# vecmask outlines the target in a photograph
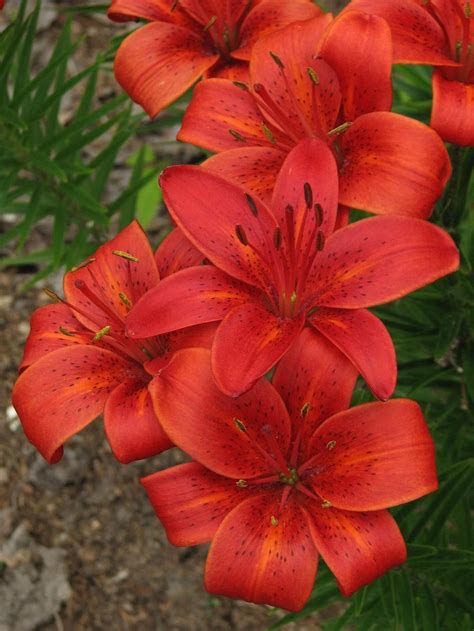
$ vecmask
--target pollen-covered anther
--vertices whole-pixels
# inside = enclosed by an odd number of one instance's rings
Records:
[[[310,209],[313,205],[313,193],[311,185],[307,182],[305,182],[304,185],[304,195],[307,208]]]
[[[272,514],[270,521],[271,521],[271,525],[275,527],[278,526],[279,522],[279,520],[273,515]]]
[[[315,203],[314,207],[316,223],[319,228],[322,225],[323,221],[324,215],[322,207],[319,203]]]
[[[72,268],[71,271],[74,272],[85,268],[95,261],[97,259],[93,258],[90,258],[79,265]]]
[[[271,51],[269,51],[269,53],[274,62],[281,68],[283,69],[285,67],[284,64],[279,56],[275,53]]]
[[[247,432],[247,429],[245,425],[241,420],[236,417],[233,418],[234,422],[238,430],[245,433]]]
[[[113,250],[112,253],[113,254],[117,256],[133,262],[139,262],[139,259],[133,255],[125,251],[117,250]]]
[[[330,136],[337,135],[342,133],[346,131],[352,124],[352,122],[346,122],[329,131],[327,135]]]
[[[325,236],[323,232],[319,230],[316,236],[316,246],[318,251],[322,251],[324,249],[325,241]]]
[[[315,71],[310,67],[307,68],[307,73],[310,79],[314,85],[319,85],[320,81],[319,82],[319,78]]]
[[[236,481],[236,486],[240,488],[246,488],[248,485],[247,481],[243,479],[239,479],[241,480]]]
[[[66,328],[62,326],[59,326],[59,330],[62,334],[67,336],[72,337],[76,334],[70,331]]]
[[[62,302],[61,298],[52,290],[48,288],[44,288],[43,290],[44,292],[48,297],[56,302]]]
[[[273,133],[272,132],[268,127],[268,126],[263,123],[261,124],[262,130],[263,132],[266,137],[272,144],[276,144],[276,139]]]
[[[303,418],[305,418],[308,414],[311,408],[311,406],[309,402],[306,402],[303,406],[300,411],[300,416]]]
[[[253,215],[256,217],[258,216],[258,210],[255,202],[251,195],[247,193],[245,193],[246,200],[249,207]]]
[[[131,302],[125,293],[121,292],[119,292],[119,297],[123,304],[128,307],[131,307]]]
[[[282,235],[280,227],[276,227],[274,231],[273,238],[273,242],[276,250],[279,250],[281,246],[282,240]]]
[[[235,228],[235,233],[238,239],[244,246],[248,246],[248,240],[245,231],[241,225],[237,224]]]
[[[215,15],[213,16],[212,16],[208,23],[204,26],[203,30],[206,32],[207,31],[214,25],[217,20],[217,16]]]
[[[110,333],[111,327],[109,324],[101,329],[96,333],[92,339],[92,342],[97,342],[101,339],[106,335]]]
[[[335,440],[331,440],[326,444],[326,448],[329,450],[333,450],[336,445],[336,441]]]
[[[327,500],[323,500],[321,504],[321,507],[324,508],[328,508],[332,507],[332,503],[331,502]]]
[[[472,8],[470,2],[468,2],[470,1],[466,2],[464,6],[464,10],[466,17],[467,18],[471,18],[471,17],[473,14]]]
[[[229,134],[237,140],[241,142],[246,142],[246,140],[244,136],[237,131],[233,129],[229,129]]]

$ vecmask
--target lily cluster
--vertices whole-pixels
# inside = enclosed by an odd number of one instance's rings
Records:
[[[459,255],[451,236],[428,220],[452,170],[442,138],[472,145],[472,129],[446,130],[446,119],[456,126],[457,116],[449,107],[464,107],[459,91],[472,101],[472,40],[470,3],[408,0],[355,0],[336,20],[307,0],[113,0],[108,15],[118,21],[140,18],[150,22],[126,38],[116,56],[116,79],[152,117],[198,80],[178,138],[217,153],[200,166],[171,166],[160,176],[164,198],[175,227],[154,254],[139,224],[132,223],[64,279],[64,298],[49,292],[54,303],[36,310],[12,398],[28,438],[51,464],[60,460],[64,443],[102,413],[111,450],[122,464],[152,456],[176,445],[192,459],[141,480],[171,543],[182,546],[211,542],[204,582],[209,592],[298,611],[310,597],[320,555],[336,576],[342,593],[348,595],[406,559],[405,541],[388,509],[437,490],[434,444],[417,402],[393,398],[397,376],[396,352],[386,327],[369,309],[400,298],[458,269]],[[394,61],[437,64],[432,127],[391,112],[391,69]],[[350,408],[357,376],[361,376],[378,401]],[[351,222],[350,209],[359,209],[376,215]]]

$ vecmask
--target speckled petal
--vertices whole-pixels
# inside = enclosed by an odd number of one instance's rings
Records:
[[[203,262],[204,258],[203,254],[195,248],[182,232],[179,228],[175,228],[167,235],[158,248],[155,254],[155,259],[160,275],[162,279],[176,272],[189,267],[196,266]]]
[[[430,125],[446,141],[461,146],[474,146],[474,83],[462,83],[458,81],[450,81],[445,79],[440,72],[434,72],[433,77],[433,105]]]

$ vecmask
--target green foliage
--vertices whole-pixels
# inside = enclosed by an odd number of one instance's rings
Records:
[[[133,112],[129,99],[123,94],[100,101],[97,97],[97,84],[102,72],[110,72],[111,51],[105,51],[90,65],[76,74],[69,72],[70,62],[82,41],[74,41],[71,32],[72,15],[68,17],[46,64],[34,74],[31,67],[41,1],[30,15],[26,15],[26,1],[22,0],[17,18],[0,35],[0,214],[16,215],[13,225],[0,236],[0,248],[14,245],[16,250],[13,256],[2,258],[0,266],[39,264],[41,271],[30,281],[30,285],[62,266],[72,267],[93,251],[107,236],[110,223],[125,225],[140,211],[140,217],[148,222],[159,207],[160,198],[141,195],[151,181],[155,184],[157,173],[163,165],[155,165],[151,149],[143,144],[126,187],[114,193],[109,185],[111,173],[120,151],[140,129],[144,116]],[[52,222],[52,243],[45,249],[30,251],[29,238],[38,222]],[[77,103],[65,120],[62,105],[72,95]]]

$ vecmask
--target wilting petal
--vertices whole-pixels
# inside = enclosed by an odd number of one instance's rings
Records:
[[[280,496],[277,492],[268,492],[259,496],[248,499],[236,507],[224,520],[214,536],[206,563],[205,576],[205,587],[209,593],[237,598],[260,604],[267,604],[294,611],[301,610],[310,595],[316,574],[318,555],[311,539],[309,528],[302,510],[291,495],[275,525],[273,519],[278,512]]]
[[[130,380],[116,387],[107,400],[104,412],[104,424],[106,435],[115,456],[121,463],[127,463],[156,455],[174,445],[165,434],[153,410],[153,406],[147,387],[147,383],[142,380]]]
[[[285,407],[278,394],[268,381],[262,379],[248,392],[237,399],[233,399],[222,394],[215,385],[211,369],[210,352],[205,349],[188,349],[177,352],[166,368],[150,383],[149,388],[156,412],[164,429],[173,442],[196,460],[216,473],[237,479],[248,478],[277,471],[262,453],[262,449],[271,455],[278,447],[284,455],[289,445],[290,433],[290,423]]]
[[[299,245],[298,249],[305,251],[308,240],[315,237],[314,230],[317,226],[317,215],[314,210],[314,204],[319,204],[322,209],[322,223],[319,229],[328,237],[333,231],[338,209],[338,170],[333,154],[326,143],[316,138],[309,138],[301,141],[288,155],[279,173],[275,186],[271,208],[274,215],[280,223],[280,227],[288,242],[289,237],[287,228],[286,211],[288,204],[294,209],[294,223],[292,227]],[[308,184],[310,186],[312,202],[308,213],[305,189]],[[298,238],[302,230],[304,235],[300,242]]]
[[[13,403],[28,438],[49,463],[56,462],[62,457],[62,444],[93,420],[103,411],[107,398],[113,390],[126,379],[136,377],[142,373],[141,368],[111,352],[90,346],[60,348],[40,359],[21,374],[15,384],[12,397]]]
[[[459,254],[454,243],[448,233],[424,220],[405,217],[386,216],[365,219],[338,230],[327,240],[325,249],[315,263],[313,283],[317,293],[313,303],[322,306],[348,308],[361,308],[389,302],[407,294],[456,270],[459,265]]]
[[[381,110],[390,110],[392,102],[391,72],[392,64],[392,51],[390,29],[384,20],[375,16],[354,11],[350,11],[338,17],[329,28],[319,54],[336,72],[341,89],[344,112],[346,121],[353,121],[359,116],[366,113]]]
[[[144,338],[167,333],[187,327],[223,319],[228,312],[237,306],[256,299],[252,288],[234,279],[213,266],[200,266],[186,269],[166,278],[140,300],[127,318],[127,330],[129,337]]]
[[[225,516],[238,504],[249,497],[250,489],[238,487],[235,480],[220,476],[194,462],[190,462],[163,470],[140,479],[159,519],[165,528],[169,542],[177,546],[190,546],[210,541]]]
[[[325,420],[336,413],[348,408],[350,403],[357,375],[357,371],[352,364],[336,347],[317,332],[307,326],[300,334],[290,349],[278,364],[271,382],[281,395],[289,412],[293,427],[293,437],[301,430],[300,442],[302,454],[299,460],[304,460],[308,452],[308,443],[316,428]]]
[[[234,85],[231,81],[224,79],[209,79],[198,84],[194,90],[192,99],[184,115],[181,129],[177,135],[177,139],[214,152],[241,147],[260,146],[273,146],[263,131],[264,120],[252,95],[248,91]]]
[[[203,73],[215,63],[219,57],[206,47],[201,37],[189,29],[163,22],[152,22],[129,35],[122,43],[116,55],[114,68],[116,79],[133,100],[142,106],[150,117],[154,117],[163,109],[178,98],[201,77]]]
[[[362,512],[351,512],[330,508],[323,508],[314,503],[308,507],[308,519],[311,533],[315,546],[332,572],[336,576],[340,590],[346,596],[350,596],[354,591],[378,578],[390,569],[405,562],[407,556],[405,542],[395,521],[388,511]]]
[[[255,303],[248,303],[234,309],[228,314],[217,329],[212,349],[212,364],[215,379],[220,389],[229,396],[235,397],[247,390],[261,377],[272,368],[290,347],[304,325],[304,315],[293,319],[275,316],[263,306]]]
[[[87,316],[75,311],[75,316],[89,329],[96,330],[107,325],[118,326],[125,318],[130,308],[141,296],[158,283],[159,276],[151,247],[145,233],[135,220],[114,238],[100,247],[86,264],[66,274],[64,278],[64,290],[68,302],[84,311]],[[96,295],[104,308],[94,303],[77,286],[77,282],[82,283]],[[130,260],[119,254],[124,254],[138,260]]]
[[[158,248],[155,254],[155,258],[161,279],[183,269],[199,265],[204,259],[203,254],[197,250],[185,236],[179,228],[175,228],[167,235]]]
[[[443,143],[437,134],[425,125],[410,118],[387,112],[375,112],[358,118],[345,134],[341,136],[340,145],[344,158],[343,164],[340,170],[340,201],[348,206],[380,214],[393,214],[427,218],[431,213],[451,174],[451,168],[449,156]]]
[[[380,16],[385,19],[390,27],[393,41],[393,51],[394,63],[413,63],[435,65],[446,65],[452,63],[445,34],[442,28],[426,9],[412,0],[351,0],[348,10],[356,9]]]
[[[474,84],[462,83],[458,81],[450,81],[445,79],[440,72],[434,72],[433,77],[433,105],[430,126],[437,131],[444,140],[462,146],[474,146]]]
[[[223,177],[242,186],[257,196],[269,207],[270,205],[277,175],[287,155],[278,149],[267,147],[242,147],[242,148],[227,150],[208,159],[201,165],[218,173]]]
[[[325,23],[330,20],[328,16],[324,16],[320,8],[318,7],[309,0],[292,0],[289,2],[282,2],[282,0],[261,0],[246,17],[240,29],[240,46],[238,50],[233,51],[233,56],[240,59],[249,60],[252,49],[255,43],[266,35],[279,30],[291,23],[299,21],[306,20],[319,16],[320,21]]]
[[[397,369],[395,351],[390,335],[381,321],[367,310],[359,309],[330,309],[320,308],[308,319],[313,326],[339,348],[355,366],[367,383],[375,396],[380,399],[386,400],[392,395],[396,385]]]
[[[313,455],[316,469],[308,480],[320,497],[331,502],[335,507],[347,510],[378,510],[411,501],[437,489],[437,484],[434,444],[420,408],[416,402],[405,399],[394,399],[384,403],[378,402],[361,405],[335,415],[329,419],[318,428],[310,442],[309,450]]]
[[[63,304],[50,304],[35,310],[31,318],[30,331],[25,345],[23,357],[19,368],[20,372],[45,355],[61,347],[85,344],[91,344],[93,335],[90,330],[84,328],[74,316],[70,308]]]
[[[165,202],[172,217],[192,243],[215,265],[235,278],[265,290],[274,274],[274,254],[273,235],[277,224],[270,212],[259,200],[255,199],[255,208],[250,208],[245,189],[200,166],[174,166],[165,170],[161,177],[161,183]],[[245,234],[249,244],[244,245],[237,233],[237,225]]]

